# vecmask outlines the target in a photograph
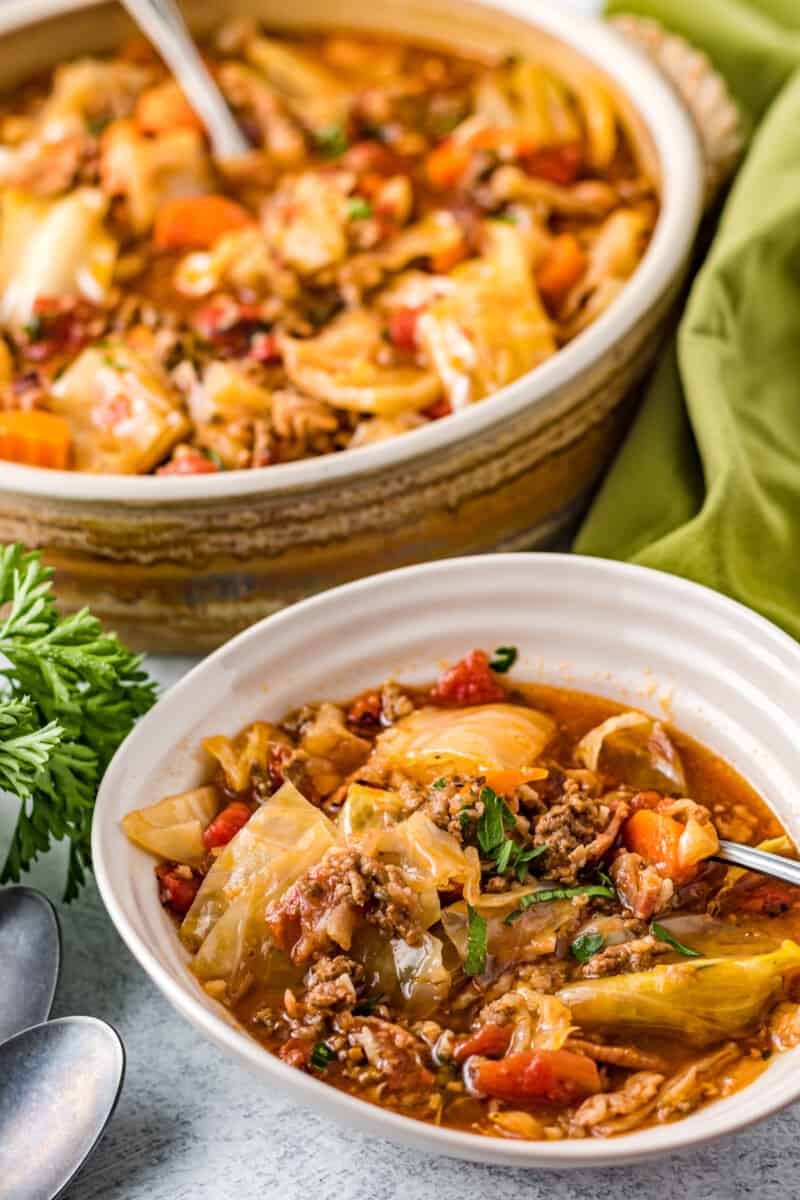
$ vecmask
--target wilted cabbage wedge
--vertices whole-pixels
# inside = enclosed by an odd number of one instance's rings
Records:
[[[231,904],[244,893],[264,886],[263,872],[285,852],[303,859],[303,871],[311,862],[306,863],[304,850],[312,842],[315,849],[315,862],[337,839],[335,828],[325,814],[308,802],[292,784],[287,782],[267,802],[263,804],[225,848],[207,875],[181,927],[181,938],[189,948],[196,950]],[[288,876],[287,862],[283,871],[284,878]],[[287,883],[295,879],[300,870]]]
[[[386,828],[396,823],[403,807],[403,801],[397,793],[363,784],[354,783],[349,786],[346,798],[337,820],[338,827],[345,838],[362,836],[372,831]]]
[[[571,901],[559,900],[534,904],[508,925],[504,919],[518,907],[521,899],[539,888],[535,887],[516,887],[504,893],[486,893],[479,895],[472,906],[487,921],[487,947],[489,955],[500,965],[533,961],[541,955],[555,951],[558,930],[574,921],[574,911]],[[465,901],[458,901],[442,911],[442,926],[456,948],[462,960],[466,958],[468,942],[468,916]]]
[[[505,386],[552,355],[557,348],[552,327],[536,289],[524,238],[513,226],[487,221],[487,248],[484,256],[464,262],[450,273],[452,291],[433,302],[418,320],[418,337],[428,359],[439,376],[453,408],[457,411]]]
[[[111,282],[118,244],[105,229],[103,222],[109,203],[98,189],[80,188],[66,196],[51,200],[8,189],[2,197],[2,233],[0,240],[0,320],[20,328],[33,318],[35,301],[41,297],[52,298],[77,294],[97,305],[104,300]]]
[[[144,849],[161,858],[190,866],[199,865],[206,852],[202,836],[205,829],[217,813],[220,803],[217,789],[212,786],[205,786],[167,797],[152,805],[129,813],[121,821],[123,830],[129,838]]]
[[[777,951],[745,958],[705,959],[659,966],[649,971],[577,982],[562,988],[557,995],[571,1010],[575,1023],[585,1030],[598,1029],[633,1031],[645,1030],[651,1033],[678,1036],[684,1041],[701,1046],[729,1037],[738,1037],[754,1029],[764,1014],[782,997],[784,972],[800,966],[800,946],[786,939]]]
[[[293,883],[322,857],[332,844],[332,837],[326,825],[321,822],[310,826],[293,847],[278,853],[247,878],[244,888],[226,908],[212,926],[191,963],[192,970],[201,980],[224,979],[232,997],[242,994],[253,980],[269,982],[271,986],[290,986],[298,981],[298,972],[292,970],[289,958],[272,944],[264,917],[267,906],[282,895]]]
[[[544,774],[534,765],[555,732],[555,726],[550,717],[528,708],[505,704],[489,704],[459,709],[420,708],[398,722],[378,738],[377,749],[381,759],[424,782],[431,782],[446,773],[485,777],[494,786],[503,791],[501,780],[505,774],[538,778]]]

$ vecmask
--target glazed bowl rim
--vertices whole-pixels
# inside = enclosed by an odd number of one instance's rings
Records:
[[[661,209],[654,234],[639,267],[609,309],[565,347],[530,372],[465,411],[374,445],[254,470],[236,470],[201,476],[167,477],[90,474],[0,463],[0,492],[69,501],[112,502],[126,505],[207,502],[218,499],[301,491],[339,484],[429,458],[514,418],[525,409],[541,405],[589,369],[627,335],[670,287],[689,253],[699,222],[702,206],[703,176],[701,149],[690,117],[672,87],[645,56],[599,19],[554,6],[546,0],[476,0],[480,7],[497,9],[542,28],[605,70],[626,93],[647,127],[658,154],[661,172]],[[72,9],[93,7],[104,0],[6,0],[0,9],[0,37]]]
[[[281,647],[275,654],[299,646],[312,631],[327,628],[333,612],[355,613],[372,591],[374,601],[388,602],[402,628],[417,582],[427,601],[426,584],[445,591],[447,575],[456,572],[458,586],[485,587],[486,578],[500,579],[497,593],[482,599],[481,606],[502,600],[503,588],[531,587],[532,573],[540,566],[558,576],[558,593],[593,613],[594,595],[600,592],[609,608],[624,610],[626,589],[645,610],[636,612],[641,623],[659,625],[657,613],[666,613],[674,625],[693,626],[718,653],[743,645],[739,655],[773,672],[780,662],[781,679],[789,678],[791,693],[800,692],[800,646],[785,633],[742,605],[698,584],[641,566],[563,553],[483,555],[417,565],[373,576],[315,595],[256,623],[201,662],[167,692],[118,750],[103,780],[98,797],[92,833],[94,871],[100,894],[116,929],[142,967],[174,1007],[202,1033],[265,1080],[274,1082],[292,1098],[348,1126],[425,1150],[478,1161],[557,1168],[639,1162],[706,1143],[762,1120],[800,1097],[799,1048],[776,1058],[792,1058],[793,1074],[774,1076],[766,1094],[741,1106],[737,1101],[765,1078],[735,1094],[735,1109],[725,1099],[681,1120],[613,1138],[535,1142],[501,1140],[414,1120],[350,1096],[281,1062],[218,1009],[208,1009],[183,960],[175,978],[129,918],[116,883],[120,864],[111,847],[125,844],[114,813],[115,798],[124,791],[126,773],[148,771],[148,734],[192,697],[203,696],[199,709],[210,714],[216,685],[234,689],[237,675],[244,676],[260,658],[259,645]],[[758,681],[751,688],[758,698],[768,696]],[[175,964],[183,957],[174,936]],[[545,578],[541,596],[546,602],[548,582]],[[166,769],[156,756],[156,773]],[[773,707],[786,701],[768,697]],[[144,855],[129,845],[126,853]],[[207,673],[213,686],[203,687]],[[727,1105],[722,1116],[717,1105]]]

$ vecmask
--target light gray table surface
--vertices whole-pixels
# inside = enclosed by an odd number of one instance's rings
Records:
[[[76,904],[58,906],[64,937],[64,968],[53,1015],[88,1013],[110,1020],[122,1034],[128,1057],[125,1085],[116,1114],[96,1154],[67,1193],[67,1200],[402,1200],[646,1200],[796,1200],[800,1193],[800,1106],[796,1106],[743,1133],[700,1150],[643,1166],[574,1172],[546,1172],[482,1166],[417,1153],[339,1127],[286,1101],[203,1040],[163,999],[116,935],[92,882]],[[192,660],[153,658],[147,665],[164,686],[182,676]],[[33,877],[53,895],[55,870],[46,866]],[[592,10],[597,0],[572,0],[581,9]]]

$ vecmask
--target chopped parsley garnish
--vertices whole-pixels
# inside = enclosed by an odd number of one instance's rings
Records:
[[[501,646],[494,650],[494,657],[489,664],[492,671],[496,673],[505,674],[510,670],[516,661],[518,656],[518,651],[516,647],[510,646]]]
[[[531,907],[538,903],[560,900],[565,900],[584,895],[613,898],[617,895],[613,888],[602,885],[580,885],[573,887],[562,887],[543,889],[525,896],[520,901],[519,906],[505,917],[504,922],[508,926]]]
[[[346,211],[348,220],[352,221],[368,219],[373,215],[373,208],[369,201],[363,197],[359,196],[352,196],[347,199]]]
[[[471,809],[465,808],[459,812],[459,823],[463,834],[465,834],[470,824],[470,815]]]
[[[348,141],[345,129],[341,123],[335,123],[315,131],[314,137],[318,148],[325,156],[334,158],[343,155],[348,148]]]
[[[481,974],[485,968],[487,951],[487,921],[471,905],[467,904],[468,922],[468,933],[467,952],[464,967],[465,975],[472,976]]]
[[[701,952],[686,946],[679,941],[663,926],[653,921],[650,926],[650,932],[656,939],[670,945],[674,950],[683,955],[689,957],[702,957]]]
[[[604,948],[606,941],[605,935],[598,933],[585,933],[574,939],[570,948],[573,957],[580,963],[586,963],[597,953]]]
[[[539,845],[520,852],[512,860],[511,864],[517,875],[519,882],[522,883],[528,873],[529,864],[545,853],[547,849],[546,845]]]
[[[506,827],[513,828],[517,822],[515,816],[501,798],[489,786],[481,788],[479,799],[485,808],[477,823],[477,839],[480,848],[486,856],[493,857],[504,841]]]
[[[440,777],[431,784],[431,787],[435,789],[442,789],[447,786],[448,780],[444,777]]]
[[[218,452],[212,449],[205,449],[204,453],[209,460],[216,466],[219,471],[225,471],[227,469],[223,461]]]
[[[495,869],[497,874],[503,874],[508,868],[511,858],[512,853],[515,848],[515,843],[511,840],[507,839],[501,845],[497,853],[495,861]]]
[[[498,213],[494,215],[493,219],[503,222],[516,225],[518,222],[517,216],[512,212],[506,211],[507,212]]]
[[[324,1042],[319,1042],[314,1045],[310,1059],[310,1064],[315,1070],[322,1071],[326,1070],[331,1061],[335,1058],[335,1052]]]

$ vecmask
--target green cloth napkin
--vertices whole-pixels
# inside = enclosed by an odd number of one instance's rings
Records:
[[[631,431],[601,489],[574,545],[578,552],[628,560],[702,582],[751,606],[800,638],[800,69],[800,0],[611,0],[609,12],[629,12],[653,17],[705,50],[726,78],[755,134],[725,207],[709,254],[694,282],[676,338],[656,370]]]

